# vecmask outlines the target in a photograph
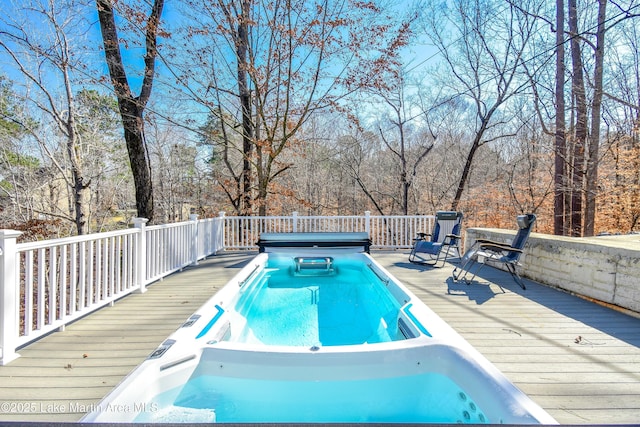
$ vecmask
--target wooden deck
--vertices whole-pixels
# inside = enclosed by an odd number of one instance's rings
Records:
[[[454,283],[448,278],[452,268],[432,269],[408,263],[406,251],[392,252],[373,252],[373,256],[460,333],[503,372],[513,382],[562,424],[637,424],[640,420],[640,320],[636,318],[531,282],[526,291],[521,290],[507,274],[488,268],[477,284],[470,286]],[[68,326],[65,331],[54,333],[20,350],[21,357],[0,369],[0,421],[77,421],[116,385],[218,289],[228,281],[256,253],[228,253],[212,257],[150,286],[145,294],[131,295]]]

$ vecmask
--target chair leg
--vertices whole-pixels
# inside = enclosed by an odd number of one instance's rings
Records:
[[[460,249],[460,246],[458,242],[453,248],[454,248],[457,254],[458,262],[459,263],[461,263],[463,255]]]
[[[414,242],[411,251],[409,255],[409,262],[413,263],[417,263],[416,258],[416,250],[417,246],[421,240],[415,239],[414,238]]]
[[[471,278],[472,279],[466,280],[466,281],[469,286],[473,281],[475,278],[484,267],[487,264],[483,262],[481,263],[476,262],[478,261],[474,261],[473,265],[479,264],[479,266],[473,274]]]
[[[443,267],[446,262],[447,257],[446,253],[442,261],[441,265],[437,265],[441,259],[442,250],[435,257],[428,253],[428,259],[425,257],[418,260],[419,257],[413,252],[409,255],[409,262],[416,264],[421,265],[431,266],[435,268],[439,268]]]
[[[474,258],[468,258],[464,264],[459,267],[455,268],[452,274],[453,278],[457,281],[459,280],[464,281],[467,285],[471,284],[478,273],[482,268],[485,264],[481,264],[479,268],[474,272],[471,271],[477,263]],[[467,274],[472,274],[471,279],[467,278]]]
[[[443,250],[441,250],[438,254],[436,259],[432,266],[435,268],[439,268],[444,267],[445,264],[448,256],[448,247],[446,252],[445,250],[444,253],[444,258],[443,258],[440,266],[437,265],[439,260],[440,260]]]
[[[409,255],[409,262],[413,263],[415,259],[415,250],[413,247]]]
[[[459,266],[455,267],[452,273],[452,277],[455,281],[460,280],[464,280],[468,284],[470,283],[466,280],[466,276],[474,265],[476,261],[475,257],[477,252],[477,247],[475,243],[470,249],[466,251],[459,261]]]
[[[414,245],[408,259],[410,263],[412,263],[420,265],[424,265],[428,264],[424,257],[419,256],[416,250],[416,245]]]
[[[512,263],[507,263],[506,265],[508,270],[511,274],[511,275],[519,286],[525,291],[526,287],[522,279],[517,272],[516,269],[515,265],[511,264]]]

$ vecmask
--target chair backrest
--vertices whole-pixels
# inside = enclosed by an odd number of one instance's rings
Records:
[[[533,225],[536,220],[536,214],[525,214],[517,216],[518,231],[512,242],[511,246],[517,249],[522,250],[528,239],[532,229]],[[517,251],[511,251],[505,257],[512,261],[517,261],[522,253]]]
[[[431,240],[433,242],[442,242],[445,238],[447,234],[452,234],[459,235],[463,216],[462,212],[450,211],[437,211],[435,217],[435,222]]]

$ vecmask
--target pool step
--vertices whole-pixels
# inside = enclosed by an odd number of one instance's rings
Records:
[[[333,262],[333,257],[294,257],[295,267],[295,273],[302,275],[321,275],[332,274],[334,273]]]

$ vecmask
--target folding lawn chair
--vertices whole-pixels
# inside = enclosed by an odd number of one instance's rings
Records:
[[[460,249],[459,245],[463,215],[462,212],[448,211],[437,211],[435,217],[435,221],[433,233],[419,233],[414,240],[413,246],[409,257],[409,261],[416,264],[429,265],[436,267],[442,267],[453,250],[460,258]],[[438,261],[442,261],[440,266]]]
[[[520,266],[519,260],[531,232],[532,227],[536,219],[536,214],[526,214],[517,216],[518,231],[511,244],[504,243],[483,239],[478,239],[474,244],[463,256],[459,266],[454,269],[452,276],[454,280],[463,280],[469,285],[486,263],[497,265],[504,264],[507,270],[522,289],[526,289],[525,285],[521,278],[517,272],[515,267]],[[476,264],[480,264],[470,279],[466,278]]]

